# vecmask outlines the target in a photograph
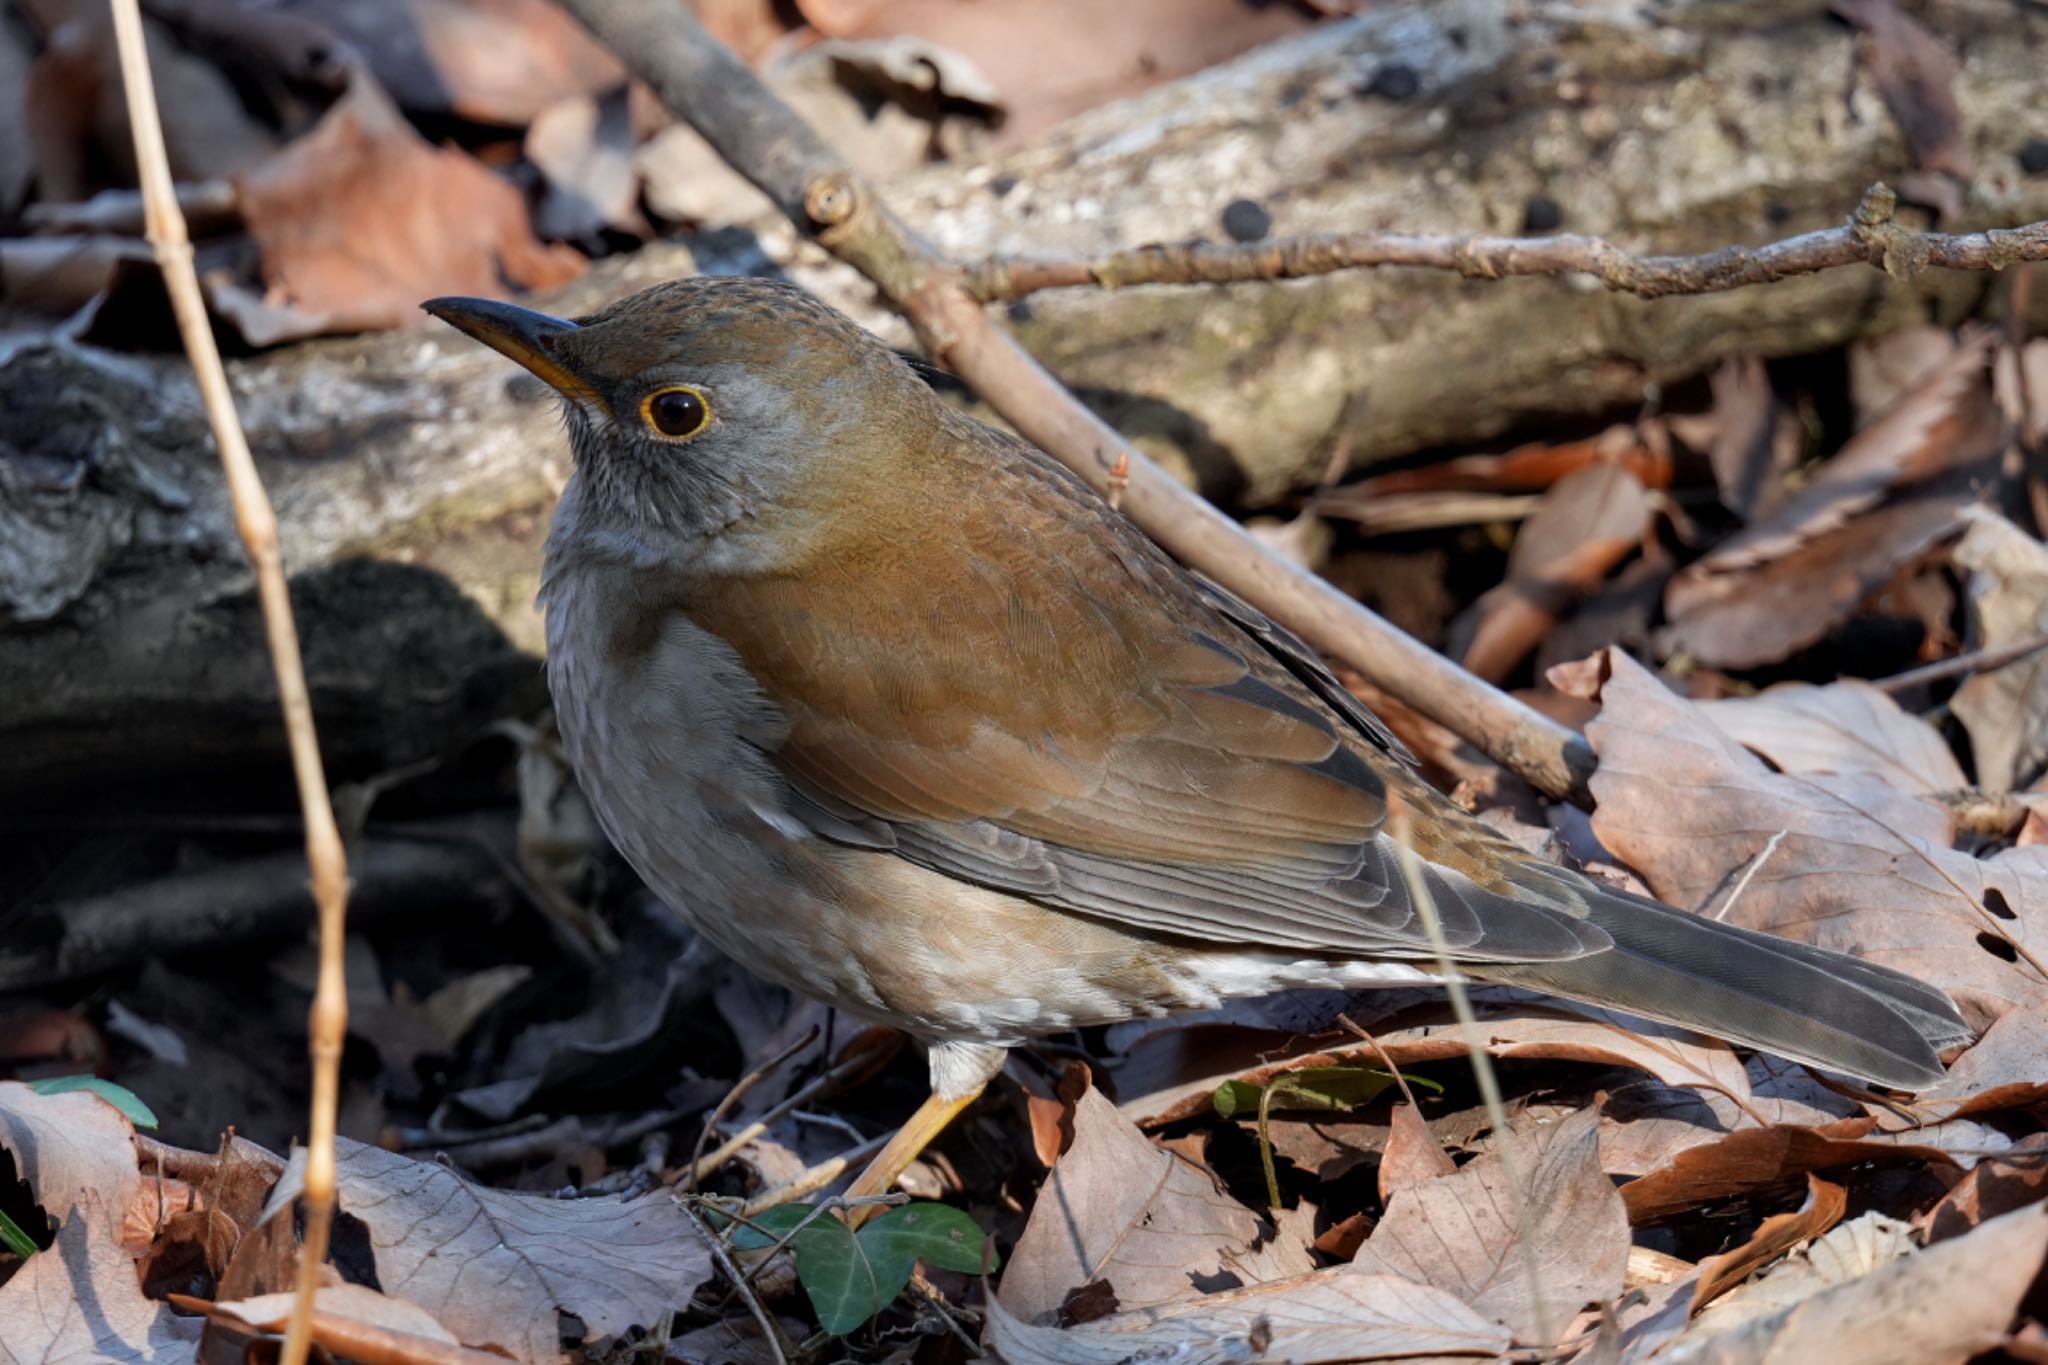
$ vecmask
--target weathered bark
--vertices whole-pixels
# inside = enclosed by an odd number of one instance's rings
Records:
[[[1483,3],[1373,12],[1075,120],[998,163],[934,169],[890,189],[896,211],[961,261],[1012,253],[1084,253],[1217,231],[1222,207],[1242,197],[1264,205],[1278,234],[1367,228],[1514,233],[1534,198],[1555,201],[1565,228],[1671,252],[1758,241],[1840,221],[1870,181],[1906,170],[1901,141],[1866,81],[1848,99],[1855,38],[1814,4],[1670,6],[1642,13]],[[1525,420],[1640,402],[1646,385],[1696,374],[1732,352],[1796,353],[1981,302],[1993,277],[1931,274],[1903,281],[1855,268],[1730,294],[1643,302],[1575,280],[1471,281],[1414,271],[1361,272],[1291,283],[1039,294],[1017,326],[1028,344],[1109,418],[1220,496],[1266,501],[1315,476],[1342,422],[1362,463],[1441,442],[1480,440]],[[539,538],[566,459],[552,407],[537,384],[461,338],[429,332],[315,343],[234,363],[238,398],[278,509],[288,564],[299,574],[361,557],[388,562],[301,578],[302,625],[327,755],[339,776],[413,760],[494,715],[538,702],[536,587]],[[0,803],[45,798],[52,783],[207,772],[277,760],[274,694],[216,466],[181,361],[16,343],[0,364]],[[2020,175],[2016,150],[2048,127],[2048,16],[1991,0],[1940,0],[1925,17],[1965,62],[1958,93],[1978,171],[1956,229],[2048,218],[2048,177]],[[862,283],[778,223],[698,242],[705,264],[729,269],[762,252],[896,341],[909,334]],[[574,312],[690,268],[689,252],[658,245],[601,266],[556,308]]]

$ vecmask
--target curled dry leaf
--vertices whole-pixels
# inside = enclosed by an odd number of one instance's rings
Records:
[[[1268,1225],[1229,1195],[1211,1173],[1151,1143],[1098,1092],[1091,1090],[1075,1106],[1073,1144],[1055,1163],[1002,1278],[999,1297],[1007,1310],[1028,1322],[1051,1320],[1071,1293],[1095,1281],[1107,1281],[1121,1308],[1134,1309],[1172,1303],[1199,1294],[1199,1280],[1232,1271],[1243,1281],[1273,1280],[1305,1271],[1313,1264],[1303,1246],[1271,1237]]]
[[[265,299],[235,310],[235,320],[250,343],[261,345],[306,335],[409,325],[422,320],[418,300],[445,292],[504,298],[509,288],[544,289],[565,283],[580,273],[584,258],[565,246],[544,246],[533,237],[522,198],[514,187],[462,152],[432,147],[414,130],[368,73],[357,72],[346,93],[308,134],[234,179],[243,217],[262,254]]]
[[[1520,1134],[1513,1175],[1528,1219],[1528,1233],[1546,1302],[1536,1302],[1525,1267],[1525,1245],[1509,1174],[1498,1150],[1486,1152],[1455,1173],[1396,1190],[1380,1223],[1352,1261],[1353,1270],[1396,1275],[1448,1291],[1475,1310],[1510,1327],[1518,1340],[1542,1342],[1582,1304],[1613,1298],[1622,1291],[1630,1241],[1627,1218],[1620,1197],[1598,1163],[1597,1111],[1589,1107],[1550,1127]]]
[[[1575,600],[1597,587],[1621,561],[1641,545],[1650,523],[1650,501],[1641,483],[1620,464],[1600,463],[1571,474],[1549,490],[1515,539],[1506,580],[1474,604],[1475,623],[1462,658],[1466,668],[1488,681],[1500,682],[1528,655]]]
[[[2037,780],[2048,765],[2048,651],[2040,651],[1999,667],[1974,674],[1963,683],[1949,704],[1968,732],[1979,785],[1987,791],[2007,792]],[[1957,564],[1971,571],[1968,600],[1976,644],[1990,649],[2048,635],[2048,547],[1995,513],[1973,508],[1968,529],[1953,553]]]
[[[1872,1210],[1819,1236],[1808,1246],[1703,1310],[1699,1329],[1704,1335],[1718,1332],[1772,1314],[1829,1289],[1850,1283],[1913,1253],[1916,1245],[1910,1225]]]
[[[1601,762],[1590,784],[1597,803],[1593,829],[1603,844],[1643,875],[1659,897],[1679,907],[1704,905],[1724,894],[1777,835],[1782,845],[1755,870],[1726,914],[1731,922],[1851,953],[1903,970],[1949,992],[1979,1029],[2011,1009],[2048,1001],[2048,850],[2022,847],[1982,860],[1949,847],[1953,830],[1946,809],[1866,776],[1814,776],[1774,773],[1626,655],[1608,651],[1601,714],[1586,730]]]
[[[1697,705],[1719,729],[1769,760],[1781,772],[1800,774],[1827,773],[1869,773],[1904,791],[1922,793],[1952,791],[1967,785],[1967,778],[1945,740],[1932,726],[1901,709],[1889,695],[1866,683],[1850,680],[1824,686],[1792,682],[1771,687],[1756,697],[1704,701]]]
[[[517,1361],[551,1364],[560,1357],[559,1315],[572,1314],[594,1339],[653,1324],[667,1311],[683,1306],[712,1272],[711,1250],[666,1190],[629,1200],[600,1198],[566,1201],[479,1187],[441,1165],[413,1160],[344,1140],[337,1151],[340,1210],[366,1225],[380,1285],[430,1312],[466,1345],[508,1353]]]
[[[2006,1154],[1985,1160],[1975,1167],[1925,1216],[1926,1238],[1931,1244],[1964,1234],[1986,1220],[2048,1199],[2048,1134],[2035,1133],[2015,1144]]]
[[[1716,424],[1709,457],[1722,504],[1747,522],[1775,500],[1783,470],[1779,454],[1777,408],[1768,373],[1761,358],[1751,355],[1727,359],[1710,378]]]
[[[1768,1127],[1814,1127],[1865,1115],[1861,1105],[1820,1085],[1801,1067],[1759,1054],[1749,1060],[1752,1091],[1745,1103],[1709,1088],[1674,1086],[1648,1080],[1614,1087],[1602,1112],[1601,1161],[1609,1175],[1640,1177],[1670,1165],[1682,1151],[1718,1142],[1733,1132]]]
[[[1739,1129],[1714,1141],[1681,1149],[1666,1165],[1620,1187],[1620,1194],[1631,1223],[1638,1226],[1664,1221],[1685,1210],[1809,1172],[1875,1161],[1925,1160],[1952,1166],[1955,1158],[1936,1146],[1916,1144],[1887,1135],[1871,1136],[1875,1124],[1869,1118],[1848,1118],[1813,1127],[1784,1126]]]
[[[2040,1271],[2048,1251],[2048,1205],[2037,1204],[1991,1221],[1965,1236],[1890,1261],[1880,1268],[1727,1332],[1687,1338],[1658,1358],[1673,1365],[1770,1360],[1939,1361],[1965,1358],[2000,1344],[2022,1299]],[[1834,1236],[1856,1226],[1847,1223]]]
[[[1769,1216],[1742,1245],[1701,1262],[1692,1301],[1693,1312],[1735,1287],[1755,1271],[1801,1243],[1820,1237],[1840,1221],[1847,1208],[1847,1190],[1809,1174],[1807,1198],[1797,1211]]]
[[[1451,1174],[1458,1169],[1432,1134],[1428,1123],[1413,1104],[1401,1103],[1393,1106],[1385,1151],[1379,1166],[1378,1183],[1381,1197],[1384,1202],[1401,1188]]]
[[[1509,1346],[1509,1334],[1444,1291],[1393,1276],[1362,1273],[1343,1267],[1106,1317],[1069,1329],[1028,1323],[998,1300],[988,1303],[987,1345],[1008,1365],[1115,1365],[1144,1360],[1171,1360],[1176,1365],[1226,1365],[1253,1360],[1286,1360],[1301,1365],[1411,1357],[1495,1357]]]
[[[1777,661],[1819,640],[1858,609],[1900,567],[1958,527],[1962,509],[1975,498],[2007,446],[2009,427],[1993,395],[1990,377],[1991,336],[1972,335],[1948,359],[1909,388],[1880,418],[1854,436],[1809,484],[1760,521],[1731,538],[1672,578],[1664,598],[1669,625],[1659,644],[1718,668],[1744,668]]]

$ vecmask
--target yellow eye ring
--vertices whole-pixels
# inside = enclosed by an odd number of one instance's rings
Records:
[[[712,414],[710,400],[701,390],[687,386],[672,386],[650,393],[640,404],[640,413],[647,426],[661,438],[681,443],[694,439],[708,427]]]

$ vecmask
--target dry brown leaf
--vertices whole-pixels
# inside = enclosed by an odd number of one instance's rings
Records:
[[[1970,161],[1961,114],[1953,89],[1959,73],[1956,61],[1927,28],[1899,10],[1893,0],[1834,0],[1832,8],[1865,34],[1859,53],[1907,144],[1917,169],[1947,173],[1962,182],[1971,176]]]
[[[2037,1004],[2009,1012],[1995,1022],[1980,1040],[1955,1061],[1943,1083],[1914,1097],[1903,1115],[1885,1106],[1870,1107],[1881,1128],[1904,1131],[1919,1123],[1931,1123],[2031,1105],[2048,1098],[2048,1069],[2042,1062],[2048,1055],[2048,1004]]]
[[[1961,685],[1949,705],[1969,733],[1979,786],[1988,791],[2010,791],[2035,781],[2048,763],[2048,651],[2041,651],[1994,669],[1976,673]],[[1976,646],[1996,648],[2048,634],[2048,547],[1993,512],[1977,509],[1970,514],[1969,528],[1954,550],[1956,564],[1971,571],[1968,599]]]
[[[1969,784],[1949,745],[1932,726],[1901,709],[1889,695],[1866,683],[1850,680],[1821,686],[1805,683],[1781,683],[1754,697],[1704,701],[1697,705],[1716,726],[1787,773],[1869,773],[1907,792],[1925,793],[1951,791]]]
[[[115,1244],[110,1231],[120,1212],[94,1192],[86,1191],[71,1205],[81,1216],[68,1218],[51,1247],[28,1260],[0,1289],[0,1365],[126,1365],[130,1362],[171,1365],[190,1360],[200,1329],[199,1320],[177,1317],[166,1306],[145,1297],[137,1280],[133,1261]],[[63,1164],[52,1154],[38,1164],[55,1171]],[[78,1092],[55,1099],[95,1098]]]
[[[1701,1310],[1695,1330],[1701,1335],[1711,1335],[1768,1316],[1837,1286],[1847,1284],[1911,1254],[1916,1246],[1910,1225],[1871,1210],[1853,1220],[1841,1224],[1753,1280],[1738,1286],[1723,1298]]]
[[[523,127],[548,106],[575,95],[595,95],[624,84],[626,75],[618,60],[560,7],[545,0],[291,0],[292,7],[329,25],[359,49],[379,82],[406,108],[508,127]]]
[[[560,1357],[558,1314],[574,1314],[594,1339],[653,1324],[667,1311],[684,1305],[712,1272],[711,1251],[667,1190],[630,1200],[597,1198],[567,1201],[476,1186],[447,1168],[343,1140],[338,1148],[340,1210],[366,1225],[380,1285],[430,1312],[467,1345],[508,1352],[518,1361],[551,1364]]]
[[[1815,1127],[1784,1126],[1740,1129],[1709,1143],[1687,1147],[1677,1153],[1668,1164],[1620,1187],[1630,1223],[1640,1226],[1663,1221],[1682,1211],[1813,1171],[1874,1161],[1927,1160],[1953,1166],[1954,1158],[1937,1147],[1896,1140],[1888,1134],[1870,1138],[1874,1125],[1869,1118],[1850,1118]]]
[[[1651,507],[1644,486],[1621,464],[1599,463],[1573,473],[1551,488],[1515,538],[1506,580],[1474,603],[1470,641],[1461,653],[1465,668],[1490,681],[1500,682],[1532,651],[1572,603],[1599,585],[1618,564],[1641,545],[1650,525]]]
[[[1697,1282],[1691,1301],[1694,1313],[1735,1287],[1752,1273],[1801,1243],[1823,1235],[1840,1221],[1848,1206],[1846,1189],[1807,1174],[1807,1198],[1797,1211],[1768,1216],[1741,1245],[1700,1263]]]
[[[432,147],[421,138],[371,78],[358,72],[346,93],[311,132],[233,180],[244,219],[261,252],[265,307],[239,310],[234,318],[252,345],[314,334],[410,325],[423,319],[417,303],[434,294],[456,293],[503,298],[510,288],[543,289],[565,283],[581,272],[584,258],[567,246],[544,246],[533,237],[519,191],[463,152]]]
[[[1176,1365],[1228,1365],[1251,1360],[1285,1360],[1300,1365],[1413,1357],[1496,1356],[1509,1346],[1509,1333],[1443,1291],[1392,1276],[1360,1273],[1346,1266],[1112,1316],[1068,1329],[1032,1324],[1006,1307],[999,1297],[988,1304],[987,1344],[1008,1365],[1117,1365],[1144,1360],[1172,1361]]]
[[[1383,1202],[1390,1199],[1396,1191],[1410,1185],[1452,1174],[1457,1168],[1435,1139],[1427,1122],[1412,1104],[1402,1103],[1393,1106],[1385,1151],[1379,1166],[1378,1187]]]
[[[1756,867],[1726,915],[1730,922],[1855,954],[1907,972],[1949,992],[1979,1029],[2010,1009],[2048,1000],[2048,974],[2041,961],[2048,944],[2048,850],[2025,847],[1982,860],[1948,847],[1953,833],[1947,810],[1865,776],[1809,776],[1774,773],[1626,655],[1608,651],[1601,714],[1586,730],[1601,763],[1592,780],[1595,831],[1602,843],[1643,875],[1659,898],[1685,908],[1721,898],[1775,837],[1783,836],[1776,853]]]
[[[1657,1358],[1672,1365],[1703,1365],[1708,1362],[1835,1360],[1904,1365],[1962,1359],[1999,1344],[2021,1300],[2040,1271],[2048,1248],[2048,1205],[2035,1205],[1986,1223],[1963,1237],[1893,1260],[1878,1269],[1725,1333],[1687,1336]],[[1846,1223],[1833,1237],[1856,1225]]]
[[[1650,1080],[1614,1088],[1602,1113],[1601,1161],[1610,1175],[1643,1176],[1668,1165],[1684,1150],[1717,1142],[1732,1132],[1769,1126],[1815,1127],[1865,1115],[1861,1105],[1822,1086],[1803,1068],[1759,1053],[1748,1062],[1753,1093],[1740,1105],[1728,1096],[1705,1088],[1669,1086]]]
[[[1673,577],[1664,596],[1669,625],[1659,642],[1715,667],[1742,668],[1776,661],[1817,641],[1851,614],[1898,569],[1951,531],[2006,447],[2009,428],[1991,391],[1991,336],[1978,332],[1845,445],[1804,489]]]
[[[1481,1313],[1507,1324],[1521,1341],[1541,1341],[1582,1304],[1614,1298],[1622,1291],[1630,1238],[1623,1203],[1598,1161],[1597,1111],[1589,1108],[1545,1129],[1524,1132],[1516,1149],[1515,1178],[1524,1204],[1546,1304],[1536,1304],[1525,1269],[1525,1250],[1509,1178],[1498,1151],[1486,1152],[1453,1174],[1401,1188],[1388,1201],[1386,1214],[1351,1263],[1355,1271],[1396,1275],[1445,1289]]]
[[[982,0],[970,5],[951,0],[800,0],[798,7],[816,30],[832,38],[875,39],[912,35],[965,56],[1002,94],[1010,115],[1001,131],[1003,145],[1016,145],[1075,113],[1226,60],[1249,48],[1307,27],[1313,19],[1289,5],[1248,6],[1233,0],[1130,0],[1106,7],[1091,0]]]
[[[1779,466],[1775,396],[1762,359],[1752,355],[1726,359],[1710,378],[1716,427],[1709,457],[1722,504],[1745,521],[1751,521],[1775,499],[1783,469]]]
[[[1028,1322],[1050,1320],[1071,1293],[1094,1281],[1107,1281],[1122,1309],[1148,1308],[1195,1296],[1203,1278],[1233,1271],[1245,1283],[1282,1278],[1307,1270],[1313,1262],[1299,1245],[1270,1237],[1270,1229],[1256,1214],[1229,1196],[1214,1175],[1152,1144],[1098,1092],[1091,1090],[1076,1104],[1073,1145],[1058,1160],[1044,1185],[1000,1283],[1000,1297],[1007,1310]]]
[[[2048,1134],[2038,1133],[2028,1136],[2003,1155],[1987,1159],[1973,1168],[1927,1215],[1924,1221],[1928,1242],[1940,1242],[1969,1231],[1986,1220],[2048,1198]]]

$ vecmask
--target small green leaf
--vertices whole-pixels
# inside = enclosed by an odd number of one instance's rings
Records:
[[[795,1254],[797,1273],[824,1330],[840,1337],[851,1333],[889,1305],[906,1286],[919,1260],[938,1268],[981,1272],[988,1235],[965,1214],[942,1204],[924,1203],[895,1208],[868,1223],[856,1234],[839,1216],[804,1205],[784,1205],[766,1210],[733,1230],[732,1242],[737,1250],[761,1250],[787,1239]],[[989,1269],[997,1263],[991,1249]]]
[[[900,1273],[885,1278],[846,1223],[829,1213],[803,1229],[795,1238],[798,1274],[823,1329],[835,1335],[850,1334],[889,1304],[908,1282],[911,1266],[906,1262],[900,1265]]]
[[[1272,1083],[1273,1096],[1265,1100],[1266,1086],[1244,1081],[1228,1081],[1219,1086],[1211,1098],[1218,1116],[1228,1118],[1257,1113],[1263,1101],[1270,1110],[1320,1112],[1344,1111],[1370,1102],[1394,1082],[1392,1074],[1367,1068],[1336,1066],[1301,1068],[1279,1074]],[[1409,1076],[1410,1085],[1440,1093],[1441,1085],[1423,1078]]]
[[[859,1240],[879,1266],[892,1263],[900,1255],[934,1268],[976,1274],[997,1269],[1001,1259],[989,1248],[984,1266],[984,1250],[992,1239],[968,1214],[949,1206],[933,1203],[919,1203],[896,1208],[871,1221],[860,1230]]]
[[[126,1087],[89,1075],[74,1075],[31,1081],[29,1087],[39,1094],[52,1095],[76,1091],[85,1091],[96,1094],[116,1108],[136,1127],[154,1129],[158,1126],[158,1119],[146,1104]]]
[[[4,1212],[0,1210],[0,1245],[17,1256],[26,1259],[34,1255],[39,1249],[37,1243]]]

